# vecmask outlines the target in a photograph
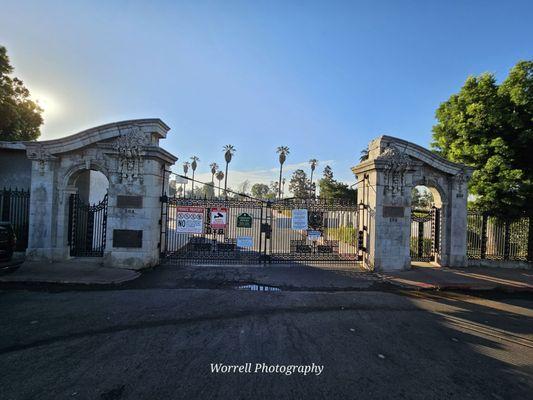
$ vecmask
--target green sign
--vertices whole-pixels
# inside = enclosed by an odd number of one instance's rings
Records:
[[[249,214],[245,213],[241,213],[243,214],[238,215],[237,220],[237,227],[240,228],[251,228],[252,226],[252,218]]]

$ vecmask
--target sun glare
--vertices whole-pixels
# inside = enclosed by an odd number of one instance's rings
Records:
[[[38,104],[43,110],[44,115],[48,117],[58,115],[60,112],[61,107],[54,97],[48,94],[37,91],[32,91],[32,96],[33,100],[37,102]]]

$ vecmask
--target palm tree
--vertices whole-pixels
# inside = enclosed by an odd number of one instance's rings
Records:
[[[192,174],[192,196],[194,196],[194,181],[195,173],[197,166],[197,162],[200,161],[198,157],[196,156],[192,156],[191,158],[192,162],[191,165],[193,173]]]
[[[281,198],[282,174],[282,168],[287,156],[290,152],[289,153],[289,148],[286,146],[279,146],[276,151],[279,155],[280,171],[278,187],[278,198]]]
[[[228,171],[228,167],[236,150],[233,145],[227,144],[229,145],[225,145],[223,149],[226,163],[225,175],[225,179],[224,190],[225,197],[227,197],[227,183]]]
[[[368,159],[369,157],[369,151],[368,147],[361,150],[360,154],[360,158],[359,161],[362,162]]]
[[[309,162],[311,167],[310,182],[310,197],[314,197],[313,194],[313,175],[316,167],[318,163],[318,160],[316,159],[310,159]]]
[[[284,191],[286,180],[285,176],[282,180],[282,197],[284,197]]]
[[[225,175],[224,172],[220,171],[219,170],[216,174],[216,177],[219,182],[218,183],[218,194],[220,198],[221,185],[221,182]]]
[[[214,162],[210,164],[211,171],[212,177],[212,185],[214,185],[214,179],[215,175],[217,172],[218,168],[218,164]]]
[[[187,174],[189,169],[190,163],[187,161],[183,163],[183,169],[185,177],[187,177]],[[185,197],[187,181],[187,179],[183,184],[184,190],[183,188],[183,193]]]

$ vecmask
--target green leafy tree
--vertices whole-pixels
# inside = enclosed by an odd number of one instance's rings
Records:
[[[36,140],[40,135],[40,127],[43,122],[42,113],[43,111],[38,104],[30,99],[30,92],[24,85],[22,80],[10,76],[13,70],[5,47],[0,46],[0,140],[5,141],[27,141]]]
[[[274,199],[278,196],[279,184],[277,181],[271,181],[270,184],[270,191],[268,195],[267,196],[268,199]],[[273,193],[273,197],[272,195]]]
[[[463,163],[475,169],[469,185],[469,192],[475,196],[473,206],[497,215],[511,217],[526,211],[529,215],[533,215],[533,172],[530,152],[533,147],[533,61],[521,61],[515,65],[501,85],[497,84],[494,75],[486,73],[476,77],[472,76],[468,78],[459,93],[452,95],[446,102],[442,103],[436,112],[437,123],[433,128],[433,150],[452,161]]]
[[[333,180],[333,173],[332,168],[328,165],[326,165],[323,171],[323,179],[324,179],[329,182],[332,182]]]
[[[266,199],[270,191],[270,189],[268,185],[260,183],[255,183],[251,188],[251,193],[253,197],[261,199]]]
[[[323,174],[323,178],[319,180],[320,197],[326,199],[338,199],[356,202],[357,198],[357,193],[356,189],[352,189],[346,184],[339,182],[334,179],[333,172],[330,166],[328,164],[324,169]]]
[[[310,181],[307,177],[307,174],[301,169],[296,169],[293,173],[291,178],[289,182],[289,191],[297,198],[305,198],[309,197],[310,187]]]
[[[412,193],[411,204],[413,208],[420,209],[427,209],[431,207],[434,202],[433,196],[430,190],[417,186],[412,189]]]

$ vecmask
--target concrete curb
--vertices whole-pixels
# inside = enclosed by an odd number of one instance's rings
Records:
[[[7,284],[53,284],[76,285],[115,285],[120,284],[134,280],[141,276],[140,272],[132,270],[109,268],[93,264],[66,264],[52,263],[48,264],[34,263],[25,263],[17,267],[16,271],[0,276],[0,283]]]

